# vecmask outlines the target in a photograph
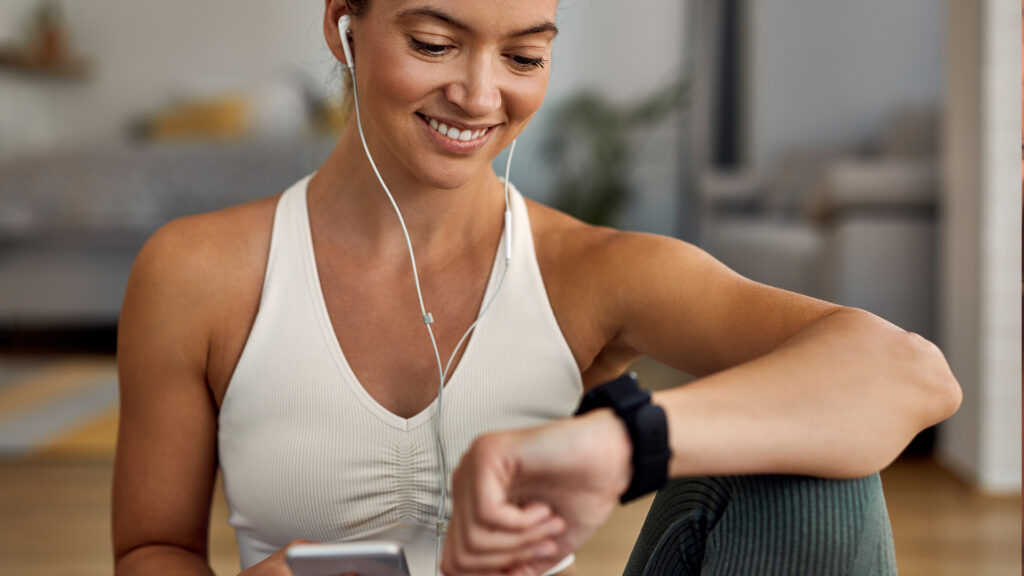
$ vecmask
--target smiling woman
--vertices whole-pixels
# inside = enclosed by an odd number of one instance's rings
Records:
[[[541,106],[548,84],[558,1],[484,2],[477,0],[327,0],[323,19],[326,44],[338,62],[351,68],[357,113],[322,166],[279,195],[216,212],[173,221],[151,237],[135,262],[119,325],[120,421],[114,492],[114,548],[118,574],[206,573],[210,494],[220,467],[245,575],[288,574],[284,551],[293,541],[391,540],[404,546],[413,575],[492,573],[573,573],[573,553],[598,527],[621,494],[632,497],[663,485],[666,477],[782,473],[838,478],[869,477],[838,490],[830,480],[774,483],[705,481],[706,491],[719,496],[709,514],[729,514],[735,500],[765,511],[810,500],[835,503],[851,522],[829,521],[853,557],[797,541],[752,543],[739,538],[766,513],[733,516],[705,534],[667,530],[695,501],[669,492],[634,556],[633,568],[676,573],[674,566],[704,563],[705,542],[726,538],[718,554],[709,546],[707,562],[785,552],[784,569],[806,564],[801,549],[842,572],[851,561],[871,573],[885,572],[892,545],[876,473],[919,431],[952,413],[960,393],[940,353],[928,343],[869,314],[756,284],[737,275],[697,248],[675,239],[590,226],[523,197],[492,170],[492,160],[513,142]],[[693,384],[649,397],[629,388],[628,378],[605,388],[642,354],[699,377]],[[680,547],[655,551],[662,534],[696,544],[680,562]],[[571,419],[585,394],[591,412]]]

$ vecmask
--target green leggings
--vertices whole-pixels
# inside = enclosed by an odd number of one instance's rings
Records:
[[[879,475],[875,474],[859,479],[841,480],[775,475],[712,477],[672,480],[656,496],[624,572],[624,576],[739,575],[763,575],[824,576],[832,575],[875,576],[897,574],[891,529]]]

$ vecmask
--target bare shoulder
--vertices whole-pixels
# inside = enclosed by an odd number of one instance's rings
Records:
[[[711,259],[703,251],[689,243],[675,238],[647,233],[623,231],[607,227],[588,224],[557,210],[534,201],[527,200],[537,253],[547,278],[549,269],[554,278],[560,276],[558,271],[571,270],[576,277],[601,284],[601,278],[614,283],[645,268],[655,269],[667,264],[678,267],[707,265]]]
[[[204,356],[210,349],[215,330],[226,320],[254,307],[258,301],[269,246],[274,213],[278,196],[272,196],[213,212],[179,218],[164,225],[148,239],[136,258],[126,294],[122,318],[129,321],[134,317],[171,319],[193,333],[188,343]]]
[[[212,272],[218,265],[228,263],[245,264],[254,251],[269,245],[274,210],[279,194],[212,212],[183,217],[171,221],[163,226],[148,240],[139,256],[169,265],[204,268]]]
[[[213,212],[178,218],[164,225],[148,239],[137,257],[132,278],[157,280],[177,292],[201,299],[191,303],[198,305],[207,300],[213,301],[228,288],[236,288],[238,280],[243,282],[265,265],[277,196],[272,196]]]
[[[559,265],[557,269],[562,269],[564,265],[579,261],[579,257],[584,257],[593,251],[614,242],[620,232],[611,228],[592,225],[581,221],[563,212],[533,200],[526,199],[530,219],[530,223],[538,258]]]

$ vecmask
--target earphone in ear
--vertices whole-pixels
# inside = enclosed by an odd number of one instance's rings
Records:
[[[350,15],[346,14],[339,18],[338,25],[339,34],[347,65],[350,70],[354,70],[354,62],[348,37],[349,33],[349,27],[351,20]]]

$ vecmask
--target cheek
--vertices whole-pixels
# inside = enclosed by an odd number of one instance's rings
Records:
[[[387,101],[393,106],[414,102],[421,99],[424,95],[437,88],[436,83],[436,70],[432,70],[429,64],[404,55],[404,46],[397,43],[379,49],[367,68],[373,68],[363,73],[368,82],[373,81],[374,98],[382,102]]]
[[[541,105],[544,99],[548,82],[548,72],[545,72],[534,77],[522,79],[509,89],[506,104],[509,116],[515,119],[528,119],[534,115]]]

